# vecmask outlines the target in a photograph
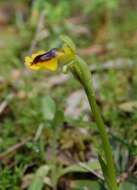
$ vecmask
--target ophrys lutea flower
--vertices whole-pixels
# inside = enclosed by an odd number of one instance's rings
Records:
[[[65,42],[62,46],[62,48],[55,48],[45,52],[46,51],[40,51],[31,55],[32,56],[26,56],[25,59],[25,65],[29,68],[33,70],[48,70],[53,71],[57,70],[58,64],[62,62],[65,63],[66,63],[70,61],[75,58],[75,53],[71,47],[67,44]]]
[[[35,53],[30,56],[25,57],[25,65],[29,68],[33,70],[48,70],[55,71],[57,68],[58,62],[56,56],[56,51],[57,50],[53,49],[47,52],[41,51],[40,51],[36,53]]]

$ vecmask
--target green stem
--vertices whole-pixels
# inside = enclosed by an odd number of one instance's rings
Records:
[[[106,168],[105,168],[107,172],[104,171],[104,168],[103,171],[104,177],[106,178],[106,182],[109,189],[112,190],[118,190],[118,186],[117,185],[115,171],[112,153],[111,147],[109,141],[106,130],[104,124],[104,123],[101,117],[99,109],[96,102],[94,91],[92,85],[92,80],[90,71],[86,63],[79,57],[77,55],[73,63],[73,64],[70,65],[71,70],[75,77],[80,81],[84,88],[87,95],[90,106],[94,117],[96,121],[97,125],[100,135],[102,141],[102,145],[104,152],[105,160],[106,164]]]

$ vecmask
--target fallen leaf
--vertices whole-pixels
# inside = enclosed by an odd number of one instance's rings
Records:
[[[120,110],[124,111],[125,112],[133,112],[136,108],[137,110],[137,101],[128,101],[130,102],[125,102],[119,105]]]

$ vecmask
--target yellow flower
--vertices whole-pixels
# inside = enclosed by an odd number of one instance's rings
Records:
[[[31,55],[32,56],[26,56],[25,59],[25,65],[29,68],[33,70],[46,70],[55,71],[57,69],[59,61],[60,62],[64,64],[68,64],[67,63],[74,59],[75,55],[75,48],[73,44],[70,39],[65,37],[62,41],[63,41],[63,44],[61,49],[52,49],[46,52],[42,51],[40,51]]]
[[[25,59],[25,63],[26,67],[27,67],[33,70],[46,70],[55,71],[57,69],[58,63],[56,56],[56,50],[54,49],[47,52],[41,51],[40,51],[31,55],[32,56],[26,56]]]

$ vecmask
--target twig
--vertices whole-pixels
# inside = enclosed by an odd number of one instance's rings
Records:
[[[39,125],[34,138],[34,141],[36,141],[40,138],[42,131],[44,127],[44,124],[42,123]]]
[[[9,94],[6,98],[0,105],[0,116],[2,114],[5,109],[8,105],[8,104],[10,101],[14,96],[13,94]]]
[[[12,146],[8,148],[9,149],[4,152],[0,154],[0,160],[4,159],[7,155],[13,152],[14,152],[26,144],[26,143],[31,139],[30,138],[23,140],[23,141]]]
[[[39,34],[42,28],[44,21],[45,15],[43,10],[41,14],[40,14],[38,23],[36,29],[35,34],[30,47],[29,51],[30,55],[35,48],[39,37]]]

